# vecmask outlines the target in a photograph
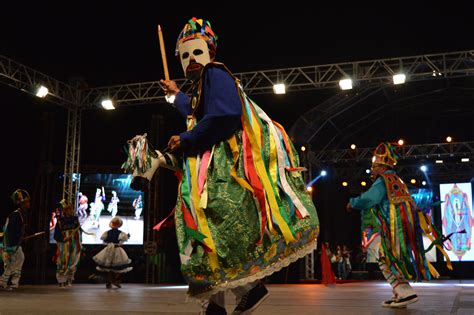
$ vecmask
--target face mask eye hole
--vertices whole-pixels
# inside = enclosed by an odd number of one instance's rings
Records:
[[[198,56],[202,54],[203,54],[203,50],[199,49],[195,49],[193,52],[193,55]]]
[[[187,52],[186,52],[182,54],[182,59],[187,59],[189,57],[189,53]]]

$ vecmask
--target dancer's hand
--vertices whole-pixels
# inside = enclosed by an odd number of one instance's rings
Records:
[[[348,212],[352,212],[352,208],[353,209],[350,203],[351,202],[347,203],[346,207],[346,211]]]
[[[168,143],[168,147],[171,152],[178,150],[180,147],[180,136],[178,135],[176,135],[171,137]]]
[[[171,80],[160,80],[160,82],[162,85],[164,89],[166,95],[170,96],[174,96],[180,92],[179,88],[177,86],[176,82]]]

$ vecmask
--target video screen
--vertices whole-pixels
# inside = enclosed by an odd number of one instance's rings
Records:
[[[145,205],[143,193],[130,189],[130,184],[132,176],[128,174],[81,174],[81,180],[80,191],[77,198],[77,214],[82,230],[82,244],[103,244],[101,237],[103,233],[110,230],[109,224],[114,215],[122,218],[123,224],[119,229],[123,232],[130,234],[130,239],[123,245],[142,245],[144,234],[144,213]],[[55,234],[50,232],[50,242],[55,243],[53,236]],[[52,219],[51,227],[55,225],[54,219]]]
[[[444,235],[451,235],[449,240],[444,244],[447,248],[446,252],[452,261],[474,261],[474,252],[471,248],[472,227],[474,218],[472,211],[472,187],[471,183],[447,183],[445,184],[440,184],[440,198],[443,202],[441,207],[442,211],[442,227]]]
[[[379,256],[379,249],[381,245],[380,226],[373,210],[369,209],[361,212],[361,231],[362,235],[361,242],[362,249],[367,253],[367,263],[374,263],[378,262]],[[429,189],[419,189],[415,190],[411,190],[410,192],[417,206],[430,216],[433,221],[433,210],[431,206],[433,202],[433,192]],[[436,262],[437,260],[435,246],[430,251],[426,253],[427,260],[431,262]],[[424,247],[427,248],[430,246],[431,242],[427,237],[423,236]]]

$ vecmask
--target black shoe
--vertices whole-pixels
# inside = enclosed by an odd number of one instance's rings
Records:
[[[269,293],[265,286],[261,282],[252,289],[244,295],[239,303],[232,313],[234,315],[240,315],[249,314],[257,308],[269,295]]]
[[[209,303],[206,309],[205,314],[208,315],[227,315],[226,310],[226,309],[214,303]]]
[[[106,286],[107,289],[111,289],[112,287],[113,286],[109,283],[107,283]]]

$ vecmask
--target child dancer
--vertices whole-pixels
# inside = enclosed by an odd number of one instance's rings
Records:
[[[122,219],[119,217],[114,217],[109,224],[110,230],[103,233],[101,239],[108,245],[96,255],[93,258],[97,265],[97,270],[103,272],[107,273],[106,288],[110,289],[113,285],[121,289],[120,281],[121,283],[121,274],[128,272],[134,268],[129,266],[131,262],[121,245],[129,239],[130,235],[119,230],[123,223]]]
[[[4,264],[4,272],[2,276],[0,285],[7,290],[12,290],[12,288],[18,288],[21,276],[22,268],[24,260],[25,259],[21,244],[24,235],[26,223],[26,215],[30,208],[30,197],[27,191],[18,188],[12,195],[11,197],[15,205],[19,208],[10,214],[7,219],[3,229],[3,251],[2,256]],[[9,281],[11,281],[11,286],[9,285]]]

